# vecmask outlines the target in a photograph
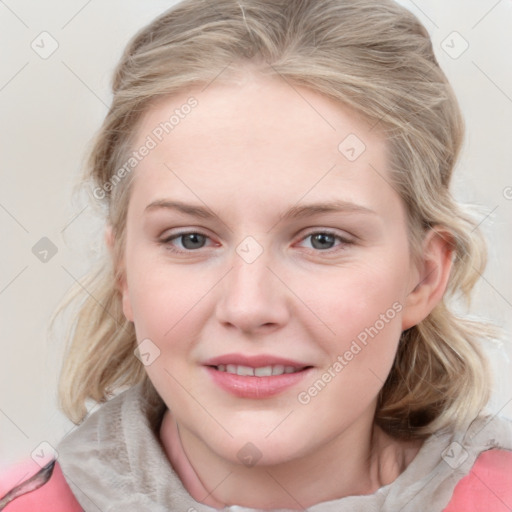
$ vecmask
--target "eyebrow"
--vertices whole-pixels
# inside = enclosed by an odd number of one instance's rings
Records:
[[[288,209],[279,219],[283,220],[300,219],[318,214],[339,212],[350,213],[377,214],[376,212],[366,207],[354,203],[341,200],[328,201],[301,205],[295,205]],[[167,209],[176,210],[182,213],[204,219],[210,219],[218,217],[212,210],[207,207],[189,204],[179,201],[164,199],[157,199],[145,207],[145,212],[160,209]]]

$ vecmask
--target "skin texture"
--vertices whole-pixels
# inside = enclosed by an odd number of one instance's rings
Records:
[[[134,322],[138,340],[149,338],[161,353],[145,370],[169,409],[159,430],[164,449],[188,491],[197,500],[216,507],[235,504],[249,507],[298,509],[343,496],[371,493],[394,480],[415,456],[421,444],[395,441],[372,424],[377,397],[393,362],[401,332],[424,319],[443,295],[450,268],[450,253],[441,237],[427,233],[420,263],[414,265],[409,246],[405,208],[390,182],[385,138],[350,110],[306,88],[292,88],[282,80],[249,75],[237,83],[216,83],[159,101],[146,113],[139,128],[135,147],[142,145],[150,133],[193,95],[199,103],[137,166],[128,210],[125,253],[121,263],[124,278],[120,281],[125,317]],[[289,357],[314,367],[299,384],[268,399],[237,398],[215,385],[203,365],[208,358],[230,353]],[[318,380],[359,335],[394,307],[395,314],[346,365],[307,405],[296,398]],[[372,210],[318,213],[297,219],[280,218],[291,207],[337,199]],[[207,208],[215,214],[211,220],[148,204],[171,200]],[[337,147],[351,133],[365,143],[366,150],[352,162]],[[250,235],[263,252],[250,264],[235,250]],[[183,238],[168,239],[182,231],[206,234],[203,247],[192,249]],[[250,450],[260,458],[253,467],[244,466],[239,457]],[[327,231],[336,235],[323,247],[312,234]]]

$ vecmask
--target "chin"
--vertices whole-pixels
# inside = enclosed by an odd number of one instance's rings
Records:
[[[286,415],[281,413],[277,422],[273,416],[272,421],[264,422],[259,421],[252,424],[247,421],[237,424],[226,425],[227,429],[233,437],[227,435],[211,437],[211,431],[203,432],[201,436],[203,442],[220,457],[235,464],[240,464],[250,467],[255,465],[262,466],[272,466],[287,463],[307,455],[308,451],[307,439],[312,430],[301,432],[295,427],[292,433],[289,428],[279,424]]]

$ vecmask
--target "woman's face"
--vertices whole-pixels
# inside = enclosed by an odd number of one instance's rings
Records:
[[[182,434],[229,461],[245,463],[249,458],[272,464],[310,454],[342,434],[371,425],[379,392],[389,372],[402,330],[409,327],[407,297],[419,279],[411,263],[404,206],[392,186],[384,137],[363,120],[321,95],[278,79],[251,78],[235,85],[214,83],[158,103],[144,116],[134,148],[139,154],[128,211],[124,261],[123,306],[127,318],[133,321],[148,375],[178,423]]]

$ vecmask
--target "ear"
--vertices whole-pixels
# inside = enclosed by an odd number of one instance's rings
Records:
[[[402,331],[416,325],[426,318],[434,308],[442,299],[446,290],[452,266],[453,244],[453,238],[451,234],[439,227],[434,227],[425,235],[421,256],[416,268],[415,277],[417,283],[407,296],[402,317]]]
[[[123,312],[127,320],[133,322],[133,313],[129,297],[126,277],[126,273],[123,268],[124,266],[123,262],[119,261],[115,253],[115,237],[113,227],[108,223],[105,228],[105,242],[111,256],[115,274],[118,276],[116,280],[116,285],[121,295]],[[118,268],[120,264],[122,268]]]
[[[113,228],[111,224],[107,224],[106,223],[104,236],[106,245],[111,255],[112,256],[113,256],[114,244],[114,237]]]

